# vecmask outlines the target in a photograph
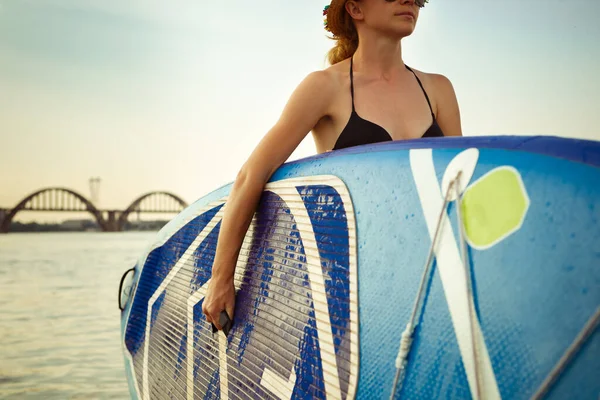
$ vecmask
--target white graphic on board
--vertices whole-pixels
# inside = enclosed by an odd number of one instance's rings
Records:
[[[321,258],[319,253],[315,236],[308,212],[305,207],[299,208],[289,208],[297,224],[305,224],[311,228],[305,231],[299,231],[300,238],[304,246],[310,286],[312,290],[318,341],[320,350],[325,389],[327,398],[342,399],[338,372],[338,368],[328,307],[323,272],[321,265]],[[292,192],[269,188],[287,203],[305,204],[297,191]],[[267,382],[271,386],[277,385],[278,380]],[[276,374],[269,371],[270,376]]]
[[[435,253],[442,283],[465,370],[473,398],[477,397],[475,368],[481,371],[480,376],[482,392],[480,396],[484,399],[500,399],[500,395],[488,352],[478,320],[473,321],[473,326],[478,357],[477,366],[473,363],[473,352],[470,328],[471,324],[470,315],[475,315],[474,304],[468,294],[460,252],[448,215],[445,212],[443,224]],[[439,214],[444,202],[442,191],[436,173],[431,149],[410,150],[410,164],[429,233],[432,241],[436,230]],[[478,153],[476,149],[469,150],[457,156],[458,161],[450,164],[453,172],[463,171],[462,176],[471,177],[476,164]]]
[[[148,356],[150,340],[151,316],[153,306],[157,300],[162,294],[173,279],[178,274],[181,269],[188,261],[195,251],[206,238],[218,222],[222,219],[223,209],[221,209],[216,214],[184,252],[183,254],[152,296],[148,303],[144,345],[143,372],[143,399],[146,400],[150,399],[148,372]]]

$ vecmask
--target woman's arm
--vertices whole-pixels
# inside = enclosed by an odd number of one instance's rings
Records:
[[[322,117],[327,116],[335,91],[335,86],[329,71],[318,71],[310,74],[302,81],[292,94],[279,119],[259,143],[238,173],[225,206],[212,271],[212,275],[202,308],[208,322],[212,322],[220,331],[219,315],[224,309],[233,320],[235,304],[234,280],[235,268],[243,240],[251,222],[265,185],[278,167],[285,162],[296,148]]]

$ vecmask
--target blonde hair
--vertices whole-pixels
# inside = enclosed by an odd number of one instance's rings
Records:
[[[328,52],[327,57],[330,64],[333,65],[350,57],[354,54],[358,47],[358,33],[351,17],[346,11],[345,6],[346,0],[333,0],[327,12],[326,21],[326,29],[333,34],[332,40],[336,41],[334,47]]]

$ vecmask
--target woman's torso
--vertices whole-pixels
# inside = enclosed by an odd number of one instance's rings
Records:
[[[384,77],[376,78],[366,76],[356,69],[356,64],[350,58],[327,69],[329,78],[334,82],[335,92],[326,116],[322,117],[312,131],[318,153],[364,144],[393,140],[400,140],[444,136],[435,118],[436,111],[435,90],[427,75],[408,68],[397,76],[389,80]]]

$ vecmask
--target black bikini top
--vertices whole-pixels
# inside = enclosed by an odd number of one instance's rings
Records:
[[[361,118],[356,112],[354,102],[353,67],[353,60],[351,57],[350,66],[350,77],[352,104],[352,112],[348,122],[338,138],[332,150],[336,150],[359,145],[388,141],[393,140],[389,133],[382,127],[374,123]],[[435,118],[429,98],[421,82],[418,77],[412,69],[406,66],[407,69],[412,72],[416,79],[424,94],[430,109],[433,121],[431,125],[422,137],[443,137],[444,135]]]

